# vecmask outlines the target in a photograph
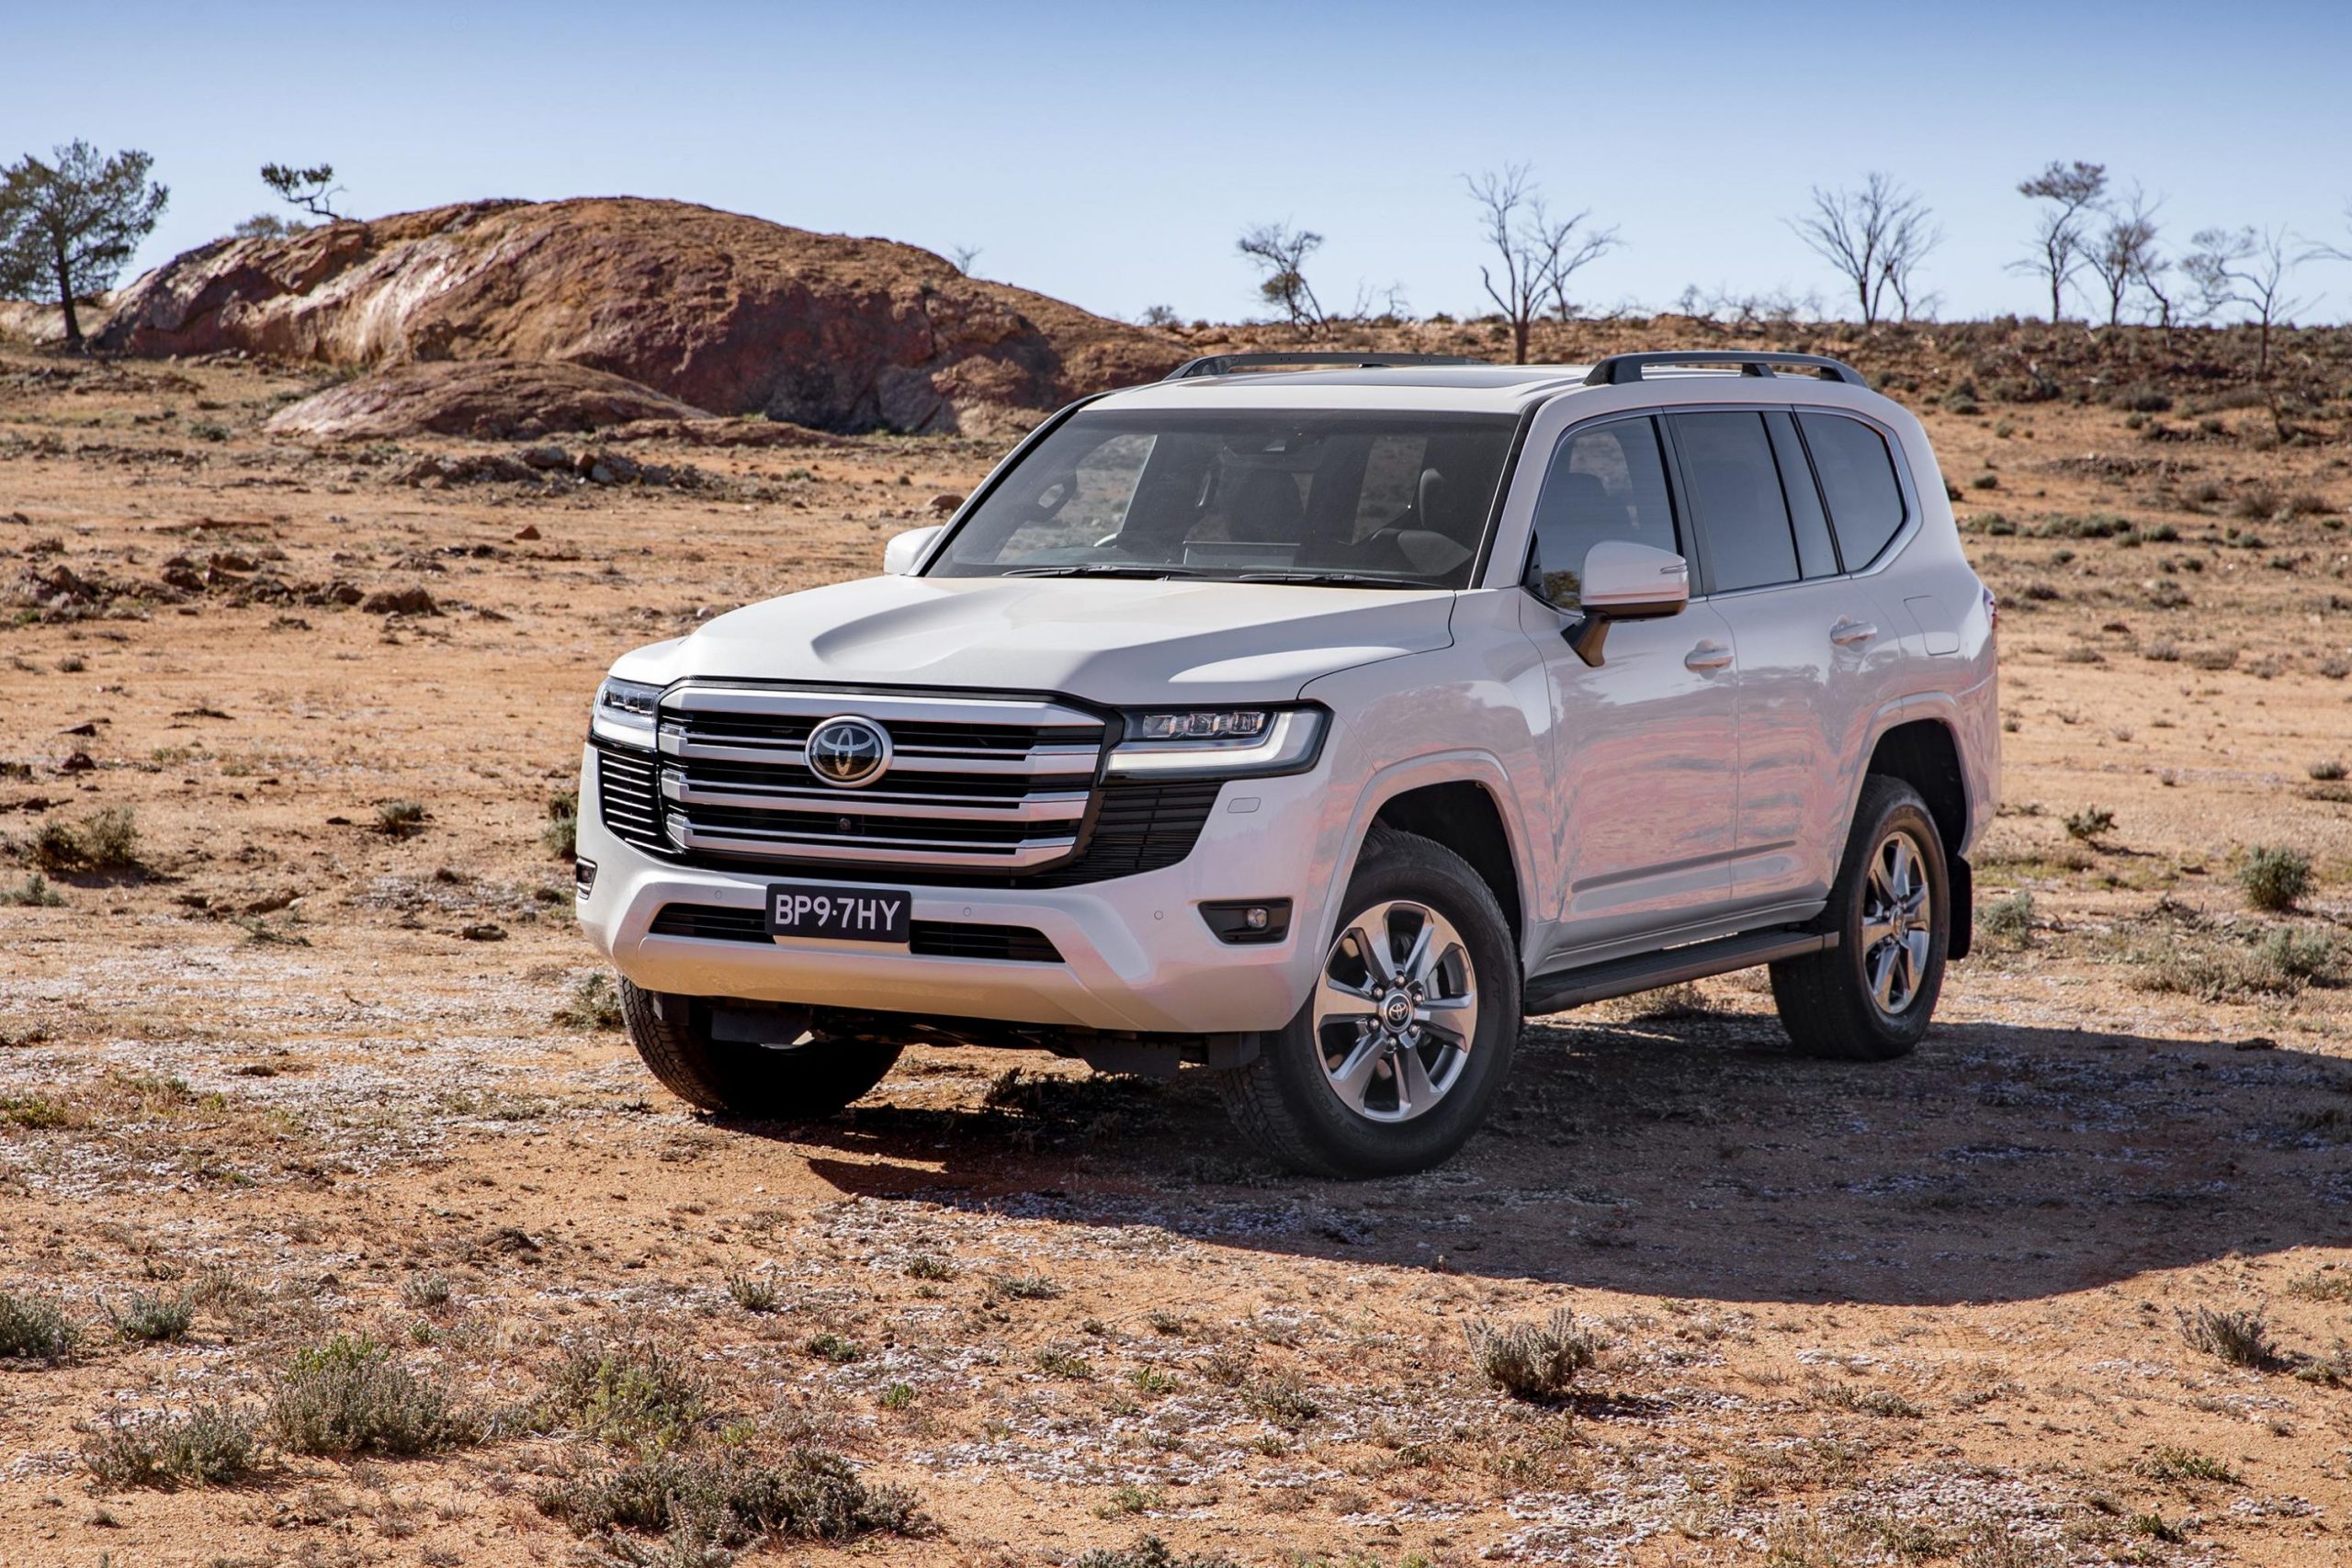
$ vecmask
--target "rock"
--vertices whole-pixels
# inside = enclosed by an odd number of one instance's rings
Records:
[[[463,940],[491,942],[505,940],[508,933],[500,926],[487,921],[462,926],[458,933]]]
[[[62,774],[74,774],[92,771],[97,766],[87,752],[77,750],[69,753],[58,765],[57,771]]]
[[[537,541],[543,536],[535,525],[526,525],[523,528],[517,531],[514,536],[517,541]]]
[[[280,410],[264,427],[270,435],[344,440],[393,438],[431,433],[502,440],[541,435],[552,428],[581,431],[650,420],[688,423],[710,418],[704,412],[619,376],[581,365],[503,359],[428,362],[402,366],[334,386]]]
[[[562,446],[550,444],[529,448],[520,455],[520,460],[529,468],[539,470],[554,470],[568,469],[571,465],[571,455]]]
[[[931,497],[926,508],[933,514],[944,516],[952,513],[963,504],[965,496],[950,493],[942,493]]]
[[[1157,378],[1186,355],[1181,344],[1035,293],[965,276],[940,255],[886,241],[820,234],[685,203],[622,197],[463,204],[371,220],[326,222],[289,237],[217,240],[169,261],[125,288],[95,344],[103,350],[153,356],[236,351],[367,369],[437,361],[556,361],[609,373],[697,410],[854,432],[875,428],[1007,434],[1080,393]],[[562,428],[546,410],[503,403],[463,412],[456,434],[514,408],[514,434],[532,417]],[[356,383],[338,390],[362,400],[379,396]]]
[[[364,613],[384,615],[396,614],[416,615],[438,615],[438,611],[429,592],[420,585],[402,589],[383,589],[368,595],[358,605]]]
[[[591,454],[582,454],[579,461],[586,466],[582,470],[591,482],[606,485],[639,482],[644,476],[643,466],[622,455],[598,452]]]

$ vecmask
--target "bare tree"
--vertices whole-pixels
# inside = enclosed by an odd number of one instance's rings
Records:
[[[1917,267],[1943,238],[1923,201],[1884,174],[1872,172],[1860,190],[1812,188],[1813,210],[1789,224],[1804,243],[1837,269],[1853,291],[1866,328],[1880,321],[1886,295],[1892,291],[1905,321],[1911,319]]]
[[[2210,229],[2192,236],[2193,250],[2181,263],[2185,273],[2199,290],[2204,309],[2213,313],[2235,305],[2251,313],[2259,329],[2256,379],[2267,379],[2272,330],[2311,301],[2287,293],[2288,279],[2299,259],[2288,254],[2289,233],[2283,229],[2259,230],[2250,226],[2235,231]]]
[[[2132,291],[2161,272],[2166,265],[2155,252],[2159,230],[2154,217],[2162,201],[2151,201],[2136,184],[2121,202],[2106,209],[2107,223],[2085,246],[2086,264],[2109,300],[2108,327],[2120,326],[2123,309]],[[2153,296],[2169,315],[2169,302],[2160,292]]]
[[[2314,242],[2300,259],[2303,261],[2321,260],[2352,263],[2352,248],[2322,242]],[[2343,210],[2343,215],[2348,227],[2352,227],[2352,202],[2347,202]]]
[[[1526,363],[1532,321],[1549,300],[1562,321],[1571,313],[1566,283],[1577,271],[1620,243],[1615,231],[1591,228],[1589,209],[1555,221],[1532,180],[1530,165],[1521,164],[1464,179],[1480,211],[1482,235],[1495,252],[1501,276],[1498,284],[1493,266],[1480,265],[1482,285],[1513,328],[1514,363]]]
[[[85,344],[76,311],[76,302],[107,289],[166,208],[169,188],[146,179],[153,157],[141,151],[126,151],[106,158],[91,144],[79,141],[53,149],[54,164],[29,155],[0,171],[0,297],[18,297],[34,288],[52,286],[62,310],[66,346],[78,351]]]
[[[1291,325],[1304,333],[1321,330],[1328,319],[1303,270],[1306,258],[1323,244],[1323,236],[1311,231],[1292,229],[1287,223],[1265,223],[1248,230],[1237,241],[1237,251],[1261,270],[1260,294],[1265,300],[1284,310]]]
[[[981,247],[967,245],[954,245],[947,250],[946,258],[958,273],[969,276],[978,258],[983,253]]]
[[[2076,161],[2070,164],[2053,160],[2041,173],[2019,183],[2018,194],[2048,204],[2038,215],[2030,259],[2012,264],[2011,269],[2046,278],[2050,288],[2051,321],[2055,325],[2063,317],[2063,292],[2086,260],[2088,220],[2106,187],[2105,165]]]
[[[344,187],[334,185],[334,169],[330,164],[300,168],[272,163],[261,166],[260,178],[283,200],[327,221],[338,221],[343,216],[333,209],[333,197],[344,193]]]

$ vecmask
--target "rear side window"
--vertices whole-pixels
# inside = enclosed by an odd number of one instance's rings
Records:
[[[1702,561],[1711,592],[1729,592],[1798,581],[1798,558],[1779,470],[1761,414],[1749,412],[1679,414],[1668,418],[1702,548]]]
[[[1838,568],[1828,525],[1804,449],[1798,437],[1792,417],[1785,412],[1769,412],[1764,416],[1778,466],[1797,545],[1800,564],[1804,577],[1809,580],[1838,575]]]
[[[1875,429],[1856,420],[1832,414],[1806,412],[1796,416],[1809,449],[1847,570],[1859,570],[1870,564],[1899,532],[1906,517],[1903,495],[1886,443]]]
[[[1583,428],[1572,434],[1555,453],[1537,502],[1529,585],[1554,604],[1567,610],[1580,604],[1580,580],[1586,555],[1595,544],[1607,540],[1623,540],[1680,553],[1658,439],[1649,418],[1634,418]]]

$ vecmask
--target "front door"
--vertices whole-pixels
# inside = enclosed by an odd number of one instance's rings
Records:
[[[1701,604],[1666,619],[1619,623],[1610,627],[1600,665],[1587,665],[1560,635],[1578,618],[1577,581],[1586,552],[1602,539],[1623,539],[1684,554],[1655,421],[1647,415],[1582,425],[1567,434],[1551,459],[1537,506],[1523,627],[1541,651],[1550,676],[1556,917],[1561,923],[1554,956],[1606,957],[1606,948],[1653,935],[1712,913],[1730,897],[1737,807],[1736,661],[1731,626],[1718,613]]]

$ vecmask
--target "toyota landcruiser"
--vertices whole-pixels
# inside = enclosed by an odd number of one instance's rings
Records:
[[[1246,1133],[1291,1167],[1341,1177],[1416,1171],[1450,1156],[1504,1089],[1523,1017],[1761,964],[1798,1054],[1869,1060],[1912,1050],[1971,934],[1968,851],[1994,814],[1998,768],[1994,603],[1968,562],[1922,425],[1842,363],[1789,353],[1622,354],[1590,367],[1504,367],[1403,355],[1228,355],[1068,407],[1023,439],[944,524],[890,540],[882,574],[754,604],[618,660],[595,695],[582,777],[577,897],[582,926],[620,974],[627,1028],[654,1075],[695,1107],[759,1118],[816,1118],[864,1096],[910,1042],[1044,1048],[1119,1072],[1206,1071]]]

